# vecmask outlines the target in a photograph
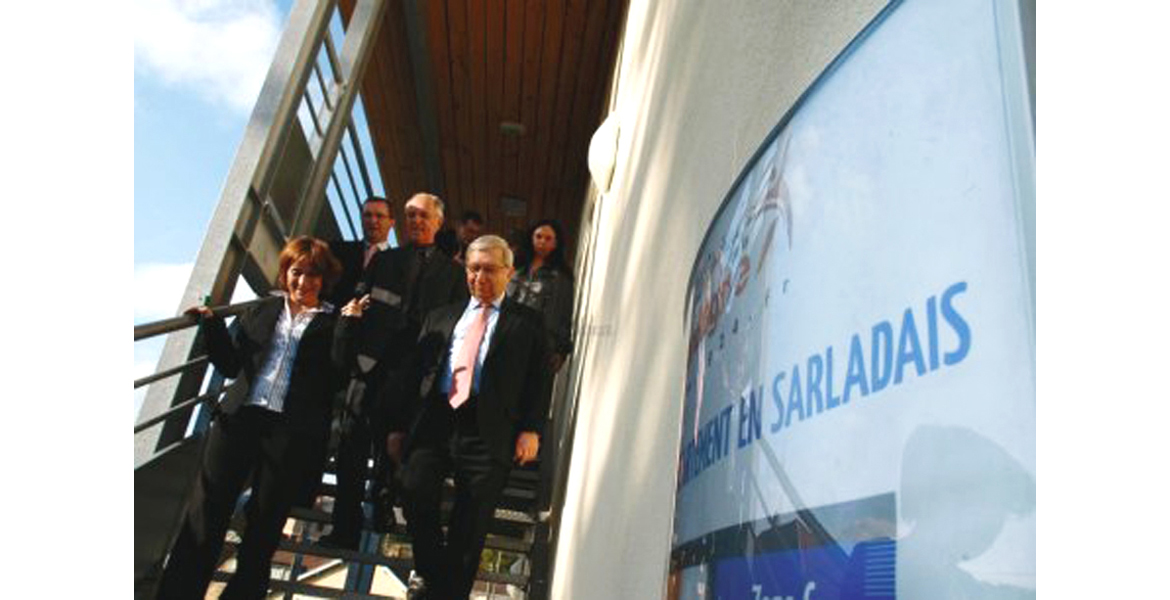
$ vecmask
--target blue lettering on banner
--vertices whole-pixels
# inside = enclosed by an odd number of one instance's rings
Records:
[[[890,320],[882,320],[871,327],[869,333],[870,346],[866,349],[862,333],[851,334],[843,387],[839,392],[834,385],[835,353],[832,345],[804,360],[803,379],[800,362],[793,364],[790,369],[776,373],[772,379],[769,431],[773,435],[834,409],[848,405],[851,399],[870,397],[885,389],[959,363],[970,354],[973,330],[959,311],[955,300],[968,289],[967,282],[958,282],[948,287],[939,297],[931,296],[926,300],[924,317],[916,316],[914,307],[904,309],[897,332]],[[736,450],[746,448],[762,437],[765,414],[765,386],[753,384],[752,388],[699,426],[681,448],[679,488],[730,454],[733,419],[736,427]],[[942,348],[939,314],[953,335],[954,347]],[[919,332],[921,326],[925,327],[925,352]]]
[[[747,398],[741,396],[739,402],[739,430],[737,440],[737,448],[743,448],[762,436],[762,428],[763,390],[762,385],[758,391],[753,388]]]
[[[680,487],[727,455],[730,450],[730,427],[731,415],[733,407],[729,405],[724,408],[700,427],[697,434],[688,441],[683,450],[682,461],[682,470],[679,483]]]
[[[868,395],[869,391],[868,382],[865,371],[864,351],[858,334],[854,334],[851,340],[851,344],[849,362],[847,369],[844,394],[843,393],[842,403],[848,403],[851,389],[856,386],[859,390],[862,397]]]
[[[823,412],[823,397],[821,389],[821,384],[823,376],[824,366],[822,358],[819,354],[814,354],[809,357],[807,364],[806,398],[808,402],[808,412],[811,417],[814,405],[816,409],[816,414]]]
[[[826,379],[826,405],[828,409],[832,409],[842,404],[842,397],[833,395],[834,388],[833,383],[833,348],[830,346],[825,349]]]
[[[970,348],[971,340],[971,332],[967,323],[955,310],[951,302],[956,294],[966,291],[967,287],[966,282],[958,282],[947,289],[942,296],[942,312],[949,325],[953,328],[959,339],[959,347],[952,352],[948,352],[944,358],[945,364],[949,366],[957,363],[965,358]]]
[[[937,317],[936,298],[932,295],[927,301],[926,307],[927,311],[928,338],[929,356],[929,369],[934,372],[939,366]]]
[[[918,377],[925,373],[925,366],[916,327],[914,322],[912,309],[907,308],[904,312],[898,347],[898,356],[895,369],[894,384],[900,384],[903,379],[903,370],[907,363],[913,360]]]
[[[792,426],[792,416],[795,411],[799,421],[803,421],[805,417],[799,367],[794,365],[791,372],[792,376],[789,397],[789,405],[786,420],[786,426]]]
[[[778,432],[783,427],[785,411],[780,387],[786,375],[786,372],[780,372],[774,377],[772,385],[773,399],[776,409],[777,419],[770,426],[770,432],[774,434]]]
[[[872,363],[871,374],[872,378],[871,391],[875,393],[883,389],[888,385],[892,372],[892,342],[893,334],[891,324],[887,321],[882,321],[872,327],[872,342],[871,351]]]

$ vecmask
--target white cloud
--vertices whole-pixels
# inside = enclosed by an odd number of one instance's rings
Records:
[[[282,16],[273,0],[135,0],[135,47],[136,67],[158,76],[169,84],[193,89],[209,102],[226,105],[242,112],[250,111],[255,102],[272,59],[281,33]]]
[[[134,270],[134,322],[138,324],[172,317],[178,315],[179,304],[191,273],[193,263],[172,264],[157,263],[136,264]]]
[[[176,316],[179,312],[181,299],[191,274],[193,262],[177,264],[157,263],[136,264],[134,270],[133,294],[134,322],[140,324]],[[134,349],[133,377],[137,379],[156,372],[166,336],[158,336],[135,342]],[[138,419],[149,385],[133,390],[135,423]]]
[[[191,274],[193,262],[179,264],[159,263],[147,263],[134,265],[134,322],[138,324],[170,318],[178,315],[183,294]],[[156,336],[135,343],[133,377],[137,379],[156,372],[166,336]],[[235,304],[256,298],[255,294],[241,277],[235,287],[230,304]],[[136,422],[149,385],[134,390],[134,413]]]

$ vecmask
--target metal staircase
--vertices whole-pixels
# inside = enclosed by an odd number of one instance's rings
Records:
[[[273,564],[273,579],[269,590],[281,597],[362,598],[402,598],[412,567],[410,540],[398,505],[383,522],[375,522],[372,498],[363,503],[366,519],[358,551],[325,547],[316,542],[330,530],[332,498],[335,486],[327,482],[332,474],[328,469],[313,508],[293,508]],[[473,597],[522,599],[547,597],[547,570],[549,546],[549,496],[545,466],[549,458],[543,464],[514,469],[501,499],[487,541]],[[189,481],[197,470],[202,448],[202,435],[194,435],[136,470],[136,539],[144,527],[173,530],[182,515],[182,499],[189,491]],[[169,540],[166,545],[157,545],[151,549],[157,553],[155,565],[140,565],[142,548],[136,547],[136,598],[152,598]],[[222,582],[229,579],[243,521],[243,508],[248,496],[246,492],[239,502],[214,581]],[[144,510],[139,506],[160,497],[180,497],[173,510]],[[393,575],[390,594],[373,594],[374,589],[387,587],[377,573],[381,567]],[[449,478],[445,487],[443,510],[450,511],[455,488]]]
[[[317,508],[293,508],[274,563],[274,575],[270,592],[307,597],[336,598],[402,598],[412,566],[410,540],[400,513],[390,516],[386,523],[374,523],[370,517],[370,502],[366,504],[366,524],[358,551],[325,547],[316,543],[329,529],[332,485],[324,484]],[[539,584],[531,572],[534,554],[547,552],[547,530],[539,521],[538,472],[526,468],[513,471],[486,544],[474,595],[486,598],[535,598],[533,584]],[[242,522],[242,510],[233,523],[214,582],[228,580]],[[381,567],[394,575],[393,582],[387,586],[388,578],[376,574]],[[447,492],[453,495],[453,484],[448,480]],[[451,508],[449,498],[444,503],[444,510]],[[389,593],[376,593],[389,587]]]
[[[290,237],[303,234],[340,240],[344,223],[351,239],[359,234],[353,220],[363,199],[378,192],[373,185],[378,179],[357,130],[365,119],[355,119],[359,85],[388,2],[384,0],[348,0],[341,11],[336,0],[297,0],[230,170],[177,312],[200,303],[215,306],[216,313],[231,317],[255,302],[232,302],[240,280],[257,296],[265,296],[275,281],[279,250]],[[149,386],[135,431],[135,598],[153,598],[164,560],[178,529],[198,466],[212,407],[230,386],[209,364],[193,317],[178,317],[135,326],[135,341],[167,335],[157,372],[135,381],[135,389]],[[360,598],[383,597],[370,594],[381,569],[386,568],[402,583],[410,572],[410,544],[399,512],[395,522],[375,532],[367,503],[367,525],[359,552],[323,548],[315,542],[328,528],[332,486],[325,483],[317,507],[294,509],[274,563],[272,591],[287,599],[296,596]],[[552,474],[558,469],[556,455],[564,440],[551,438],[542,448],[541,468],[514,469],[484,553],[485,559],[476,590],[500,597],[546,598]],[[217,580],[228,578],[236,545],[235,524],[229,534]],[[553,414],[561,411],[568,393],[553,399]],[[555,429],[560,437],[570,429],[561,421]]]

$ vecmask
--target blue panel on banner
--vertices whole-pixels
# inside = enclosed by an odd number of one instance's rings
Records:
[[[852,555],[847,555],[835,545],[719,560],[715,575],[715,599],[720,600],[816,600],[889,599],[895,597],[895,563],[896,543],[891,540],[863,542],[855,546]]]

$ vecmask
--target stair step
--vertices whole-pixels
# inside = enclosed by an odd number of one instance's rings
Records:
[[[539,470],[540,462],[535,462],[522,467],[514,466],[509,473],[509,482],[522,482],[535,483],[539,481],[541,475]],[[336,478],[336,471],[332,459],[327,464],[322,473],[332,475]],[[373,469],[367,470],[366,478],[368,479],[374,475]]]
[[[351,562],[386,566],[397,572],[408,572],[414,566],[411,559],[391,557],[375,553],[368,553],[325,547],[318,544],[282,539],[278,546],[278,550],[294,554],[330,558]],[[522,553],[524,543],[514,539],[489,536],[485,547]],[[477,575],[478,579],[499,583],[513,583],[519,585],[514,581],[497,581],[490,578],[504,574],[481,572]],[[226,541],[224,547],[232,547],[233,551],[238,549],[238,542]],[[395,541],[408,544],[408,539],[401,538]],[[524,576],[520,578],[526,583],[528,577]],[[514,578],[519,576],[507,575]]]
[[[526,486],[527,482],[521,480],[516,486],[510,482],[508,486],[504,488],[501,500],[510,498],[524,500],[535,500],[537,497],[537,489]],[[331,483],[322,483],[317,491],[317,495],[336,498],[336,485]],[[444,492],[449,494],[454,492],[454,483],[447,479],[444,486]]]
[[[533,542],[529,540],[524,539],[493,534],[488,534],[485,540],[485,548],[505,551],[523,554],[527,554],[532,550]],[[411,537],[404,529],[385,534],[390,537],[390,543],[405,544],[411,544]]]
[[[508,479],[508,487],[504,487],[503,497],[527,499],[536,499],[536,485],[539,480],[531,480],[527,476]],[[317,495],[337,498],[337,484],[321,482],[321,487],[317,488]],[[443,491],[455,490],[455,482],[449,477],[443,481]]]
[[[360,593],[304,583],[273,579],[269,584],[269,590],[279,592],[289,592],[300,595],[323,598],[343,598],[347,600],[401,600],[395,597]],[[213,580],[226,583],[230,578],[232,574],[220,571],[216,571],[213,576]]]
[[[528,512],[502,508],[497,508],[493,517],[497,521],[526,525],[533,525],[537,522],[535,517]],[[331,514],[325,511],[301,507],[293,507],[290,512],[290,517],[302,520],[328,524],[332,522]],[[449,511],[451,507],[450,503],[444,502],[443,507],[444,512]]]
[[[308,544],[283,539],[277,548],[287,552],[384,566],[398,574],[407,573],[413,568],[413,561],[409,559],[387,557],[382,555],[327,548],[314,544]],[[387,598],[383,596],[362,595],[331,588],[304,583],[273,579],[270,583],[270,589],[274,591],[289,591],[300,594],[334,598]],[[528,586],[529,576],[506,573],[496,573],[480,571],[476,576],[476,580],[490,583],[509,584],[522,587]],[[217,581],[227,581],[231,574],[227,572],[217,570],[213,577]],[[233,553],[239,544],[228,541],[224,546],[232,546]]]
[[[343,549],[326,547],[315,543],[300,542],[286,539],[282,539],[278,546],[280,550],[296,554],[338,559],[343,561],[367,564],[376,564],[394,568],[400,567],[405,563],[408,568],[410,561],[386,556],[376,553],[367,553]]]
[[[530,551],[532,547],[531,536],[522,531],[517,534],[514,530],[517,524],[525,526],[534,522],[532,517],[528,514],[497,509],[497,524],[505,529],[505,532],[496,531],[488,534],[485,547],[490,548],[515,552],[526,553]],[[291,510],[290,517],[300,520],[321,523],[329,523],[331,519],[329,513],[323,511],[296,507]],[[409,543],[410,538],[404,525],[395,524],[389,533],[397,543]],[[322,549],[313,554],[323,556],[333,556],[324,552],[334,551],[323,547],[315,546]],[[359,554],[353,551],[337,550],[335,552],[347,552],[351,554]]]

